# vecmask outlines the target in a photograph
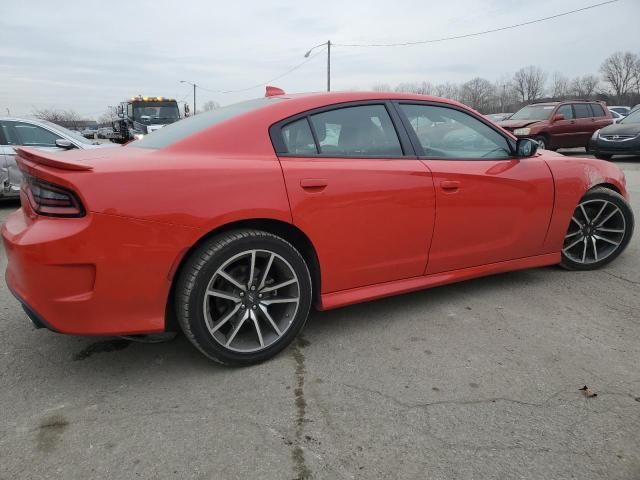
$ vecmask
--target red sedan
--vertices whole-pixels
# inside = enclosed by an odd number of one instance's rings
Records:
[[[1,229],[8,257],[7,283],[34,323],[60,333],[91,335],[132,335],[180,329],[209,358],[231,365],[251,364],[267,359],[283,349],[302,330],[312,304],[321,310],[505,271],[556,264],[572,269],[593,269],[609,263],[624,250],[632,234],[634,222],[623,175],[615,165],[599,160],[571,158],[538,149],[535,141],[515,137],[467,107],[452,101],[419,95],[348,92],[293,95],[277,94],[215,110],[172,124],[122,148],[54,153],[21,148],[18,161],[25,177],[22,187],[22,206]]]

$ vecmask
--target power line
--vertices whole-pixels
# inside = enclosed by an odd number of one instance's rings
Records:
[[[341,47],[393,47],[406,46],[435,43],[478,36],[517,28],[565,16],[617,2],[618,0],[607,1],[577,9],[550,16],[537,19],[525,22],[478,32],[434,39],[419,41],[396,43],[391,43],[353,44],[332,43],[333,45]]]

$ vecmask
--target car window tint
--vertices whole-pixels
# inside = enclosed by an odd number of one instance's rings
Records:
[[[433,158],[470,159],[494,159],[507,158],[511,156],[511,150],[507,139],[487,125],[468,114],[455,109],[435,106],[408,104],[402,104],[401,108],[415,132],[424,151],[425,156]]]
[[[56,140],[62,138],[55,134],[41,127],[27,123],[15,122],[14,126],[21,145],[28,146],[39,146],[56,147]]]
[[[19,145],[19,141],[16,135],[15,131],[13,127],[13,122],[0,122],[0,139],[1,145]]]
[[[558,109],[556,113],[557,114],[563,115],[565,119],[574,119],[573,112],[571,105],[561,105]]]
[[[576,118],[586,118],[591,117],[593,116],[588,104],[578,103],[577,103],[573,105],[575,112]]]
[[[317,154],[316,146],[307,119],[303,118],[287,125],[282,128],[282,135],[289,154],[310,156]]]
[[[594,117],[600,117],[605,116],[604,110],[603,109],[600,105],[596,104],[590,104],[593,114]]]
[[[321,154],[340,156],[401,156],[403,152],[396,132],[390,117],[384,105],[366,105],[362,106],[345,107],[313,115],[310,117],[317,137]]]

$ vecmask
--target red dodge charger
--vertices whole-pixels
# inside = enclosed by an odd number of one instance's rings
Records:
[[[194,345],[210,358],[234,366],[264,361],[283,349],[302,330],[312,305],[325,309],[505,271],[556,264],[575,270],[593,269],[609,263],[625,249],[633,232],[633,221],[623,174],[615,165],[599,160],[572,158],[538,149],[534,140],[516,138],[466,106],[442,98],[392,93],[327,93],[288,95],[268,90],[268,96],[204,113],[168,126],[122,148],[51,153],[22,148],[17,159],[24,175],[21,209],[11,215],[1,230],[8,257],[7,283],[35,324],[61,333],[89,335],[133,335],[181,329]]]

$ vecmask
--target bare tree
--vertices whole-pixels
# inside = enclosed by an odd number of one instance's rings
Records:
[[[514,74],[513,82],[516,90],[520,96],[522,101],[531,101],[541,97],[544,91],[544,85],[546,77],[545,73],[538,67],[532,65],[521,69]]]
[[[551,85],[551,93],[552,97],[559,99],[564,99],[568,97],[570,93],[570,83],[569,79],[559,72],[555,72],[552,78]]]
[[[638,80],[639,61],[638,56],[630,52],[616,52],[607,58],[602,64],[600,68],[604,81],[610,85],[613,94],[622,102],[631,89],[637,85]]]
[[[494,83],[495,99],[494,103],[491,109],[493,113],[510,111],[519,103],[518,96],[513,83],[507,76],[504,76]]]
[[[428,95],[433,93],[434,87],[429,83],[424,81],[420,83],[416,82],[410,82],[400,83],[395,89],[396,92],[412,93]]]
[[[117,115],[115,107],[109,107],[98,119],[98,123],[101,124],[109,124],[116,120],[117,119]]]
[[[594,75],[586,75],[581,77],[577,77],[573,79],[570,86],[570,90],[573,95],[579,98],[590,98],[595,94],[598,87],[600,81],[598,77]]]
[[[205,102],[202,107],[202,111],[204,112],[214,110],[220,108],[220,104],[215,101],[211,100],[206,102]]]
[[[460,88],[455,84],[447,82],[448,83],[436,85],[434,88],[434,95],[440,97],[456,100],[458,100],[460,95]]]
[[[81,116],[73,110],[43,109],[34,109],[32,113],[35,117],[72,128],[77,128],[81,120]]]
[[[491,109],[492,105],[494,102],[496,94],[493,84],[484,78],[477,77],[463,84],[460,88],[460,96],[462,102],[474,109],[482,112],[486,112]]]

